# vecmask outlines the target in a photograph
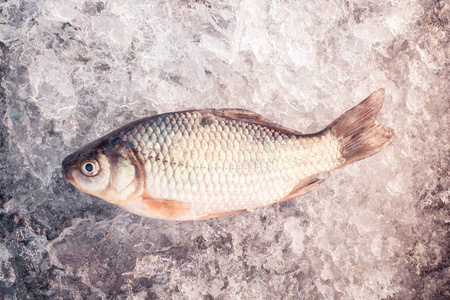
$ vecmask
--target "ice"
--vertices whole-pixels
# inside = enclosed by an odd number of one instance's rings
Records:
[[[444,1],[259,1],[255,0],[197,1],[48,1],[14,1],[0,2],[0,194],[1,206],[0,294],[9,299],[311,299],[449,299],[450,270],[448,230],[450,202],[449,65],[450,5]],[[326,180],[319,188],[302,198],[233,216],[206,221],[180,223],[143,219],[81,192],[63,180],[59,172],[62,159],[77,148],[137,118],[174,110],[230,107],[254,110],[275,122],[308,134],[322,129],[349,108],[383,86],[386,90],[386,100],[378,121],[395,129],[397,140],[380,154],[321,176]]]

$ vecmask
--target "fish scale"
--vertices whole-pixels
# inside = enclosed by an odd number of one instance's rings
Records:
[[[332,139],[331,134],[320,137],[310,137],[302,138],[287,135],[259,125],[224,119],[216,115],[187,112],[160,116],[152,122],[142,122],[122,133],[122,139],[128,141],[133,150],[141,154],[147,171],[146,188],[151,196],[160,199],[176,199],[189,203],[195,214],[199,215],[206,214],[211,208],[222,210],[249,209],[270,204],[274,198],[281,199],[289,193],[299,181],[314,174],[333,169],[339,164],[339,142]],[[306,157],[316,157],[319,153],[320,159],[317,164],[311,164]],[[321,146],[326,139],[326,147]]]

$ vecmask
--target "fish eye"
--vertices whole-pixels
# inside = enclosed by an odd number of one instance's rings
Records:
[[[94,176],[98,174],[100,170],[100,167],[97,161],[93,159],[87,159],[83,161],[81,165],[81,172],[85,175],[90,177]]]

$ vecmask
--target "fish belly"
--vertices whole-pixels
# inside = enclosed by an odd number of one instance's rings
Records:
[[[309,136],[286,134],[262,125],[230,119],[209,113],[191,112],[184,112],[162,115],[149,122],[144,121],[124,133],[122,138],[138,153],[145,170],[145,193],[155,199],[176,200],[190,204],[190,213],[185,218],[193,218],[209,214],[237,211],[265,206],[283,199],[303,180],[322,172],[329,171],[339,166],[341,157],[339,143],[331,133]]]

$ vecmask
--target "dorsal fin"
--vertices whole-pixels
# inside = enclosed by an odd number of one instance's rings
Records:
[[[217,110],[211,110],[207,112],[209,112],[217,116],[218,116],[234,120],[244,122],[260,125],[279,132],[290,135],[301,135],[301,133],[295,130],[288,128],[282,126],[274,123],[269,120],[258,114],[248,110],[238,109],[219,109]]]

